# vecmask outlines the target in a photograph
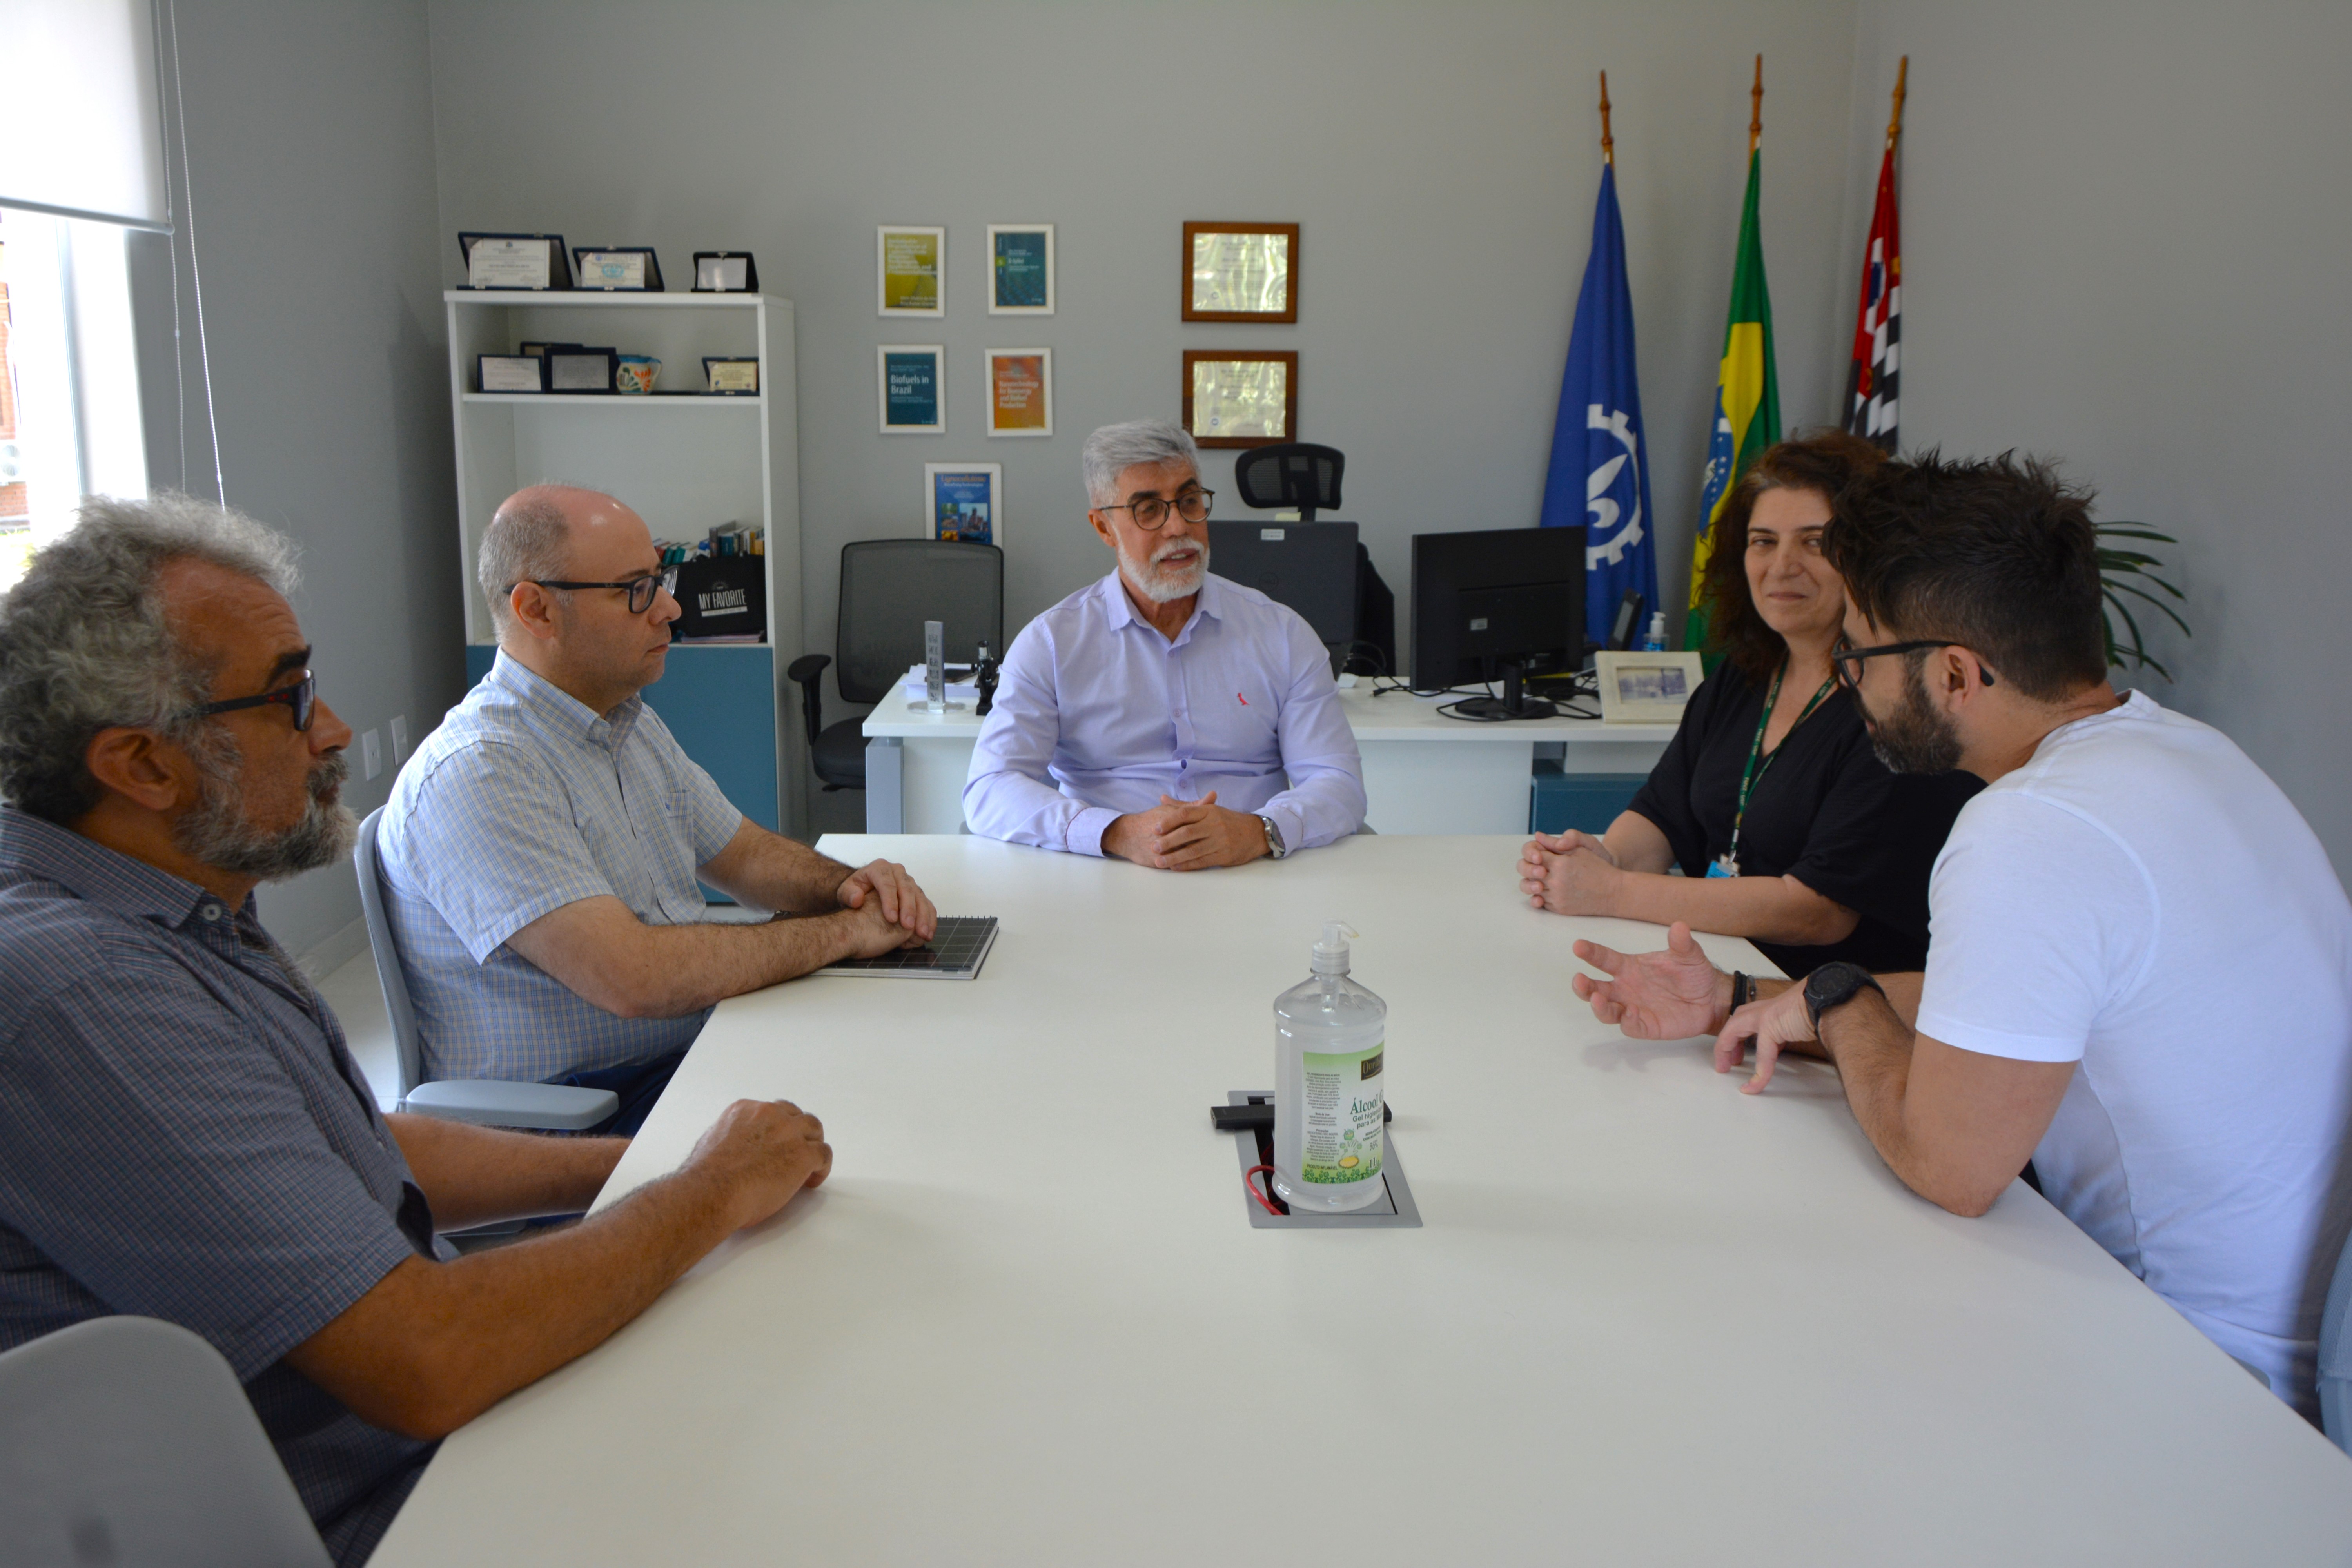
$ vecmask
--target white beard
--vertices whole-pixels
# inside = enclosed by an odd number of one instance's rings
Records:
[[[1138,594],[1155,604],[1167,604],[1199,593],[1207,574],[1210,553],[1205,541],[1171,541],[1157,547],[1149,561],[1139,561],[1121,545],[1117,553],[1124,577]],[[1198,549],[1198,557],[1189,568],[1165,569],[1159,564],[1164,555],[1186,547]]]

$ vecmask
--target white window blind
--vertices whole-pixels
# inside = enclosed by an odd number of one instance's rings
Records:
[[[168,229],[170,217],[157,97],[151,0],[0,0],[0,97],[7,105],[7,127],[0,132],[0,205],[149,228]]]

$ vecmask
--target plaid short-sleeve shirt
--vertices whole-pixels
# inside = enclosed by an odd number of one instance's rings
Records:
[[[624,1019],[592,1004],[504,944],[514,933],[551,910],[591,897],[615,896],[649,925],[700,921],[708,910],[695,873],[729,845],[745,819],[639,697],[601,715],[500,651],[488,673],[419,747],[398,777],[378,828],[387,909],[415,1006],[427,1077],[551,1081],[579,1072],[650,1061],[692,1044],[709,1010],[673,1019]]]
[[[356,1301],[404,1258],[436,1256],[430,1213],[331,1011],[257,921],[252,900],[235,910],[208,890],[12,807],[0,807],[0,1351],[97,1316],[134,1313],[176,1322],[209,1341],[233,1366],[306,1506],[340,1562],[363,1561],[405,1497],[434,1446],[368,1424],[281,1359]]]

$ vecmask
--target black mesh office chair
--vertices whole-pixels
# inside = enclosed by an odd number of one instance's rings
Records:
[[[1341,504],[1341,485],[1347,459],[1339,450],[1318,444],[1291,443],[1244,449],[1235,459],[1234,473],[1243,503],[1256,509],[1296,508],[1303,523],[1314,521],[1318,510],[1335,510]]]
[[[891,698],[908,668],[925,659],[924,622],[940,620],[949,660],[966,663],[982,640],[999,658],[1003,654],[1003,552],[993,545],[924,540],[885,540],[851,542],[842,550],[836,645],[836,683],[845,701],[873,706]],[[865,788],[866,765],[861,718],[849,718],[828,727],[822,721],[820,675],[835,658],[812,653],[790,665],[786,676],[803,687],[804,724],[814,771],[827,791]]]

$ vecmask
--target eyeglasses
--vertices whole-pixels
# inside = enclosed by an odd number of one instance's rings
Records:
[[[622,581],[598,582],[526,580],[546,589],[578,590],[606,588],[626,590],[628,612],[633,615],[646,614],[655,602],[657,592],[674,592],[678,574],[674,567],[658,574]],[[508,594],[517,584],[508,584]]]
[[[1841,684],[1850,689],[1857,687],[1864,672],[1864,664],[1869,658],[1944,647],[1966,646],[1943,639],[1923,639],[1863,648],[1843,647],[1833,650],[1831,655],[1834,674]],[[1994,685],[1993,672],[1979,662],[1979,668],[1985,686]]]
[[[188,710],[185,717],[201,718],[268,705],[284,705],[290,710],[295,731],[306,733],[311,725],[315,709],[316,683],[314,675],[306,668],[296,684],[255,696],[216,701]]]
[[[1127,510],[1138,527],[1147,531],[1156,531],[1164,525],[1171,509],[1189,522],[1204,521],[1211,515],[1215,491],[1196,488],[1181,495],[1172,502],[1155,497],[1148,497],[1132,503],[1096,508],[1105,511]]]

